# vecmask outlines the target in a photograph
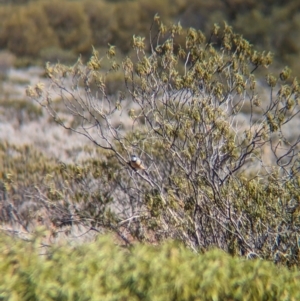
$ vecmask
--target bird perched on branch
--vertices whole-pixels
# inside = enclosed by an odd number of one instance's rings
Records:
[[[136,155],[132,155],[130,161],[128,163],[133,169],[137,171],[138,170],[146,170],[146,169],[142,162],[140,158],[139,159]]]

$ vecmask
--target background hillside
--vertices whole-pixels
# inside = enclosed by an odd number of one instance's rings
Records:
[[[137,35],[148,36],[153,17],[157,12],[166,22],[180,22],[184,28],[192,27],[199,29],[208,34],[213,23],[221,23],[225,21],[260,50],[270,51],[275,54],[275,61],[292,66],[295,73],[299,72],[298,62],[300,53],[299,35],[300,29],[299,14],[300,2],[291,0],[283,1],[234,0],[190,1],[179,0],[173,1],[160,1],[142,0],[120,1],[89,0],[75,1],[64,0],[60,1],[32,0],[26,1],[17,0],[13,1],[1,1],[0,48],[13,54],[17,57],[16,65],[24,66],[34,63],[44,64],[45,61],[56,61],[71,62],[75,60],[79,54],[88,57],[91,53],[91,45],[98,49],[106,48],[108,44],[116,45],[124,55],[131,50],[130,40],[133,32]]]

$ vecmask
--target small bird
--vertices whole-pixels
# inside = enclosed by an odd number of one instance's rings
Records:
[[[132,154],[131,159],[128,163],[134,170],[146,170],[145,166],[142,163],[141,159],[136,156],[137,155],[133,155]]]

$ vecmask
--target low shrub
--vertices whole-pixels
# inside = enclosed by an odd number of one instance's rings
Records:
[[[123,249],[115,245],[112,240],[105,237],[101,237],[93,243],[72,247],[65,244],[58,246],[48,247],[41,244],[43,232],[41,232],[29,242],[11,238],[1,233],[0,238],[0,296],[3,301],[12,299],[27,300],[162,300],[289,300],[298,300],[300,296],[298,285],[300,277],[299,271],[290,271],[284,268],[277,268],[273,264],[257,260],[247,261],[231,257],[222,251],[212,250],[204,254],[198,255],[191,252],[178,243],[168,242],[159,247],[143,245],[136,245],[129,250]]]

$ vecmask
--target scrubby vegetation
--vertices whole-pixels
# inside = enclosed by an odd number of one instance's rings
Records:
[[[44,81],[26,89],[31,101],[0,99],[0,109],[7,119],[17,119],[19,128],[28,122],[41,120],[47,114],[51,120],[49,127],[61,126],[66,132],[64,143],[72,136],[84,137],[92,144],[69,151],[69,158],[75,158],[84,153],[82,159],[66,161],[50,158],[32,145],[17,146],[3,140],[0,145],[0,257],[0,299],[8,300],[12,297],[27,300],[91,300],[95,299],[166,300],[233,300],[282,299],[291,300],[299,298],[297,288],[299,259],[300,203],[299,112],[300,85],[287,66],[278,72],[272,66],[273,55],[269,52],[259,51],[225,22],[222,26],[215,24],[203,31],[168,22],[176,16],[178,7],[185,5],[178,0],[166,19],[167,26],[156,13],[148,38],[135,34],[131,40],[126,34],[131,22],[122,11],[124,3],[74,1],[58,1],[55,7],[47,1],[29,1],[27,6],[20,5],[13,13],[20,14],[4,22],[11,33],[22,34],[9,44],[27,37],[20,27],[33,28],[38,24],[40,29],[47,28],[49,47],[42,41],[34,45],[34,35],[20,48],[30,51],[24,56],[43,55],[53,61],[57,50],[67,62],[69,53],[82,53],[88,56],[89,46],[95,37],[90,28],[107,19],[106,23],[113,22],[108,15],[97,19],[95,15],[98,5],[107,12],[113,10],[122,29],[112,26],[108,32],[104,30],[105,44],[94,44],[91,58],[80,57],[74,65],[47,62]],[[135,170],[128,163],[132,154],[139,155],[147,170]],[[132,11],[142,4],[150,11],[152,6],[145,0],[125,2]],[[115,244],[103,238],[91,243],[97,233],[109,233]],[[108,43],[112,33],[123,48]],[[29,8],[40,13],[40,17],[27,19],[32,13]],[[137,34],[149,30],[141,21]],[[4,14],[14,6],[7,6],[0,14]]]
[[[256,80],[255,71],[270,66],[272,58],[270,54],[254,50],[249,43],[227,25],[222,28],[214,26],[208,40],[203,33],[191,28],[185,33],[179,24],[167,27],[155,16],[156,34],[152,34],[149,43],[152,52],[147,55],[145,38],[133,36],[134,57],[127,57],[119,65],[114,59],[116,48],[111,45],[102,59],[95,49],[90,60],[85,65],[80,60],[72,67],[59,64],[47,66],[46,71],[51,83],[48,89],[39,84],[27,90],[28,95],[46,109],[56,122],[70,131],[86,137],[102,150],[102,154],[92,162],[92,167],[79,169],[75,173],[86,186],[78,191],[81,203],[88,204],[101,215],[89,215],[90,225],[113,230],[128,244],[131,240],[159,242],[169,238],[179,239],[195,251],[206,250],[213,246],[223,249],[233,255],[244,255],[250,258],[258,257],[292,266],[299,263],[299,136],[291,133],[290,128],[298,124],[300,87],[296,78],[290,78],[290,70],[285,67],[279,75],[266,74],[265,82]],[[126,88],[117,97],[107,92],[106,77],[122,69]],[[133,152],[141,156],[148,168],[146,173],[133,171],[126,163]],[[101,64],[106,59],[112,63],[109,73],[101,72]],[[260,85],[267,85],[268,94],[260,93]],[[58,198],[65,200],[64,193],[62,188]]]
[[[300,275],[297,271],[289,271],[285,268],[278,268],[271,264],[260,260],[247,261],[231,257],[223,252],[215,250],[201,255],[196,255],[179,244],[168,242],[159,247],[137,245],[129,250],[122,249],[106,238],[102,238],[93,243],[73,247],[62,245],[46,249],[40,247],[41,238],[37,238],[30,242],[17,241],[2,235],[0,239],[0,296],[1,300],[56,300],[174,300],[298,300],[300,295],[298,286]]]

